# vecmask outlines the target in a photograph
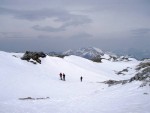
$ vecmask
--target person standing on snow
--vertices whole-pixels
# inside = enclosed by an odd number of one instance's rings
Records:
[[[81,75],[80,79],[82,83],[82,81],[83,77]]]
[[[63,72],[63,79],[65,82],[65,74]]]
[[[60,80],[62,80],[62,73],[58,74],[60,75]]]

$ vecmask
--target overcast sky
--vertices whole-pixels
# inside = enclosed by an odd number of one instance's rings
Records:
[[[135,49],[143,51],[144,50],[150,50],[150,4],[150,0],[0,0],[0,50],[7,51],[19,51],[32,50],[49,52],[50,51],[64,51],[70,49],[75,49],[83,47],[90,47],[92,46],[97,47],[103,50],[122,50]]]

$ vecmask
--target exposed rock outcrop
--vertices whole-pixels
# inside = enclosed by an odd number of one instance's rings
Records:
[[[149,81],[150,83],[150,61],[148,60],[149,61],[144,61],[139,64],[136,69],[137,71],[136,75],[130,79],[130,82],[134,81],[134,80],[148,82]]]
[[[40,63],[41,64],[40,56],[42,58],[46,57],[46,54],[42,52],[34,52],[26,51],[22,58],[20,59],[30,61],[30,58],[31,59],[35,61],[31,61],[32,63],[36,64],[36,62]]]
[[[47,99],[51,99],[49,97],[45,97],[37,98],[28,97],[26,98],[19,98],[19,100],[40,100]]]
[[[117,72],[117,71],[114,72],[118,75],[125,75],[125,73],[126,73],[130,70],[128,69],[132,69],[128,67],[122,70]]]
[[[107,86],[117,85],[118,84],[122,84],[122,85],[127,83],[129,81],[127,80],[118,80],[120,81],[112,80],[108,80],[103,82],[101,82],[109,85]]]
[[[135,81],[141,81],[142,85],[141,83],[140,87],[149,86],[150,86],[150,60],[144,60],[146,61],[142,61],[136,68],[136,72],[137,71],[135,75],[136,76],[131,77],[130,79],[124,80],[118,80],[120,81],[112,80],[108,80],[101,83],[109,84],[107,85],[110,86],[120,84],[124,84],[129,83]],[[116,73],[116,74],[120,75],[118,74],[125,74],[122,72],[128,72],[128,68],[129,70],[128,66],[125,70],[124,68],[123,70]]]

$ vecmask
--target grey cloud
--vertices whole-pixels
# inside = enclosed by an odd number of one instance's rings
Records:
[[[93,37],[93,35],[85,32],[80,32],[80,33],[73,35],[69,37],[62,37],[64,36],[60,37],[56,37],[56,36],[52,38],[56,38],[54,39],[60,38],[60,40],[66,40],[64,41],[69,40],[71,41],[72,39],[79,40],[87,40]],[[41,39],[49,39],[53,36],[47,35],[39,35],[38,38]]]
[[[29,21],[42,20],[48,18],[54,17],[58,18],[62,21],[68,20],[70,18],[70,14],[64,10],[59,10],[49,9],[33,10],[20,10],[12,9],[4,8],[0,7],[0,14],[2,15],[6,14],[4,15],[13,15],[15,18],[29,20]]]
[[[0,32],[0,39],[30,39],[31,37],[34,38],[32,35],[25,34],[21,32]]]
[[[11,7],[11,6],[15,7],[16,6],[21,8],[24,7],[28,8],[29,7],[33,8],[34,7],[39,8],[39,7],[43,8],[55,7],[60,8],[73,7],[77,7],[76,10],[80,10],[79,6],[80,7],[84,7],[80,9],[86,10],[87,9],[86,6],[91,8],[95,11],[107,10],[123,12],[127,12],[129,13],[133,11],[139,14],[141,13],[142,14],[149,15],[150,5],[150,1],[148,0],[0,0],[0,6],[6,6]]]
[[[16,32],[19,31],[23,34],[15,33],[17,34],[9,33],[0,33],[0,37],[5,37],[0,39],[0,48],[3,50],[9,50],[14,51],[19,49],[22,50],[28,50],[32,49],[37,50],[51,51],[52,50],[61,51],[69,49],[76,49],[81,47],[94,46],[98,47],[102,49],[111,51],[117,49],[122,50],[124,49],[135,48],[139,50],[146,49],[150,50],[149,44],[150,40],[150,25],[149,21],[150,13],[150,0],[88,0],[0,0],[0,18],[1,32],[6,31],[10,32],[12,31]],[[81,31],[79,32],[70,32],[69,28],[74,31],[73,27],[81,26],[90,23],[91,28],[83,29],[86,27],[80,27]],[[47,17],[54,21],[54,23],[61,23],[61,26],[56,28],[56,26],[45,24]],[[67,30],[65,33],[73,36],[70,37],[60,36],[59,32]],[[52,34],[57,37],[48,36],[52,33],[47,33],[37,32],[33,31],[33,29],[38,31],[53,32]],[[34,36],[41,35],[35,39],[34,37],[25,35],[29,33]],[[21,20],[26,20],[31,21],[25,23]],[[17,22],[16,18],[21,19]],[[27,39],[24,37],[32,37]],[[14,27],[10,24],[13,23]],[[8,16],[2,16],[4,15],[10,15]],[[46,34],[47,36],[41,36]],[[17,38],[11,38],[13,37],[19,37]],[[41,46],[35,46],[39,44]],[[131,28],[136,28],[132,30]],[[23,37],[25,38],[18,38]]]
[[[54,32],[65,31],[67,27],[71,26],[75,26],[73,27],[77,26],[90,23],[92,22],[91,19],[90,19],[85,15],[70,15],[70,17],[68,17],[68,21],[62,22],[64,23],[59,27],[57,28],[49,26],[45,26],[43,27],[39,25],[36,25],[32,27],[34,30],[43,31],[50,32]],[[62,21],[63,20],[64,21],[64,18],[59,18],[54,21]]]
[[[105,51],[113,51],[118,50],[119,52],[122,51],[128,50],[131,48],[133,48],[139,51],[141,51],[146,50],[144,49],[150,50],[149,45],[150,39],[148,38],[141,39],[141,38],[136,39],[134,38],[123,38],[125,39],[119,38],[115,38],[111,39],[105,38],[98,39],[100,38],[95,38],[91,35],[87,33],[83,32],[80,33],[75,35],[72,35],[72,38],[54,37],[53,37],[49,35],[42,36],[42,35],[35,39],[32,38],[28,39],[24,39],[26,38],[21,39],[13,38],[15,39],[9,38],[0,38],[0,46],[1,50],[10,51],[16,51],[14,52],[30,50],[33,51],[45,51],[43,52],[57,51],[61,52],[70,49],[76,49],[84,47],[90,47],[92,46],[97,47]],[[125,55],[125,52],[124,53]]]
[[[34,30],[41,31],[51,32],[55,32],[64,31],[65,29],[66,28],[60,27],[56,28],[49,26],[44,26],[44,27],[37,25],[36,25],[32,27]]]
[[[70,23],[78,24],[87,23],[91,22],[91,18],[90,20],[86,15],[78,15],[72,14],[65,10],[61,9],[48,9],[32,10],[20,10],[12,9],[4,8],[0,7],[0,15],[13,15],[15,18],[29,20],[29,21],[42,20],[48,18],[56,18],[55,21],[62,21],[60,22],[70,21]]]
[[[81,32],[81,33],[76,34],[71,37],[72,40],[73,38],[81,40],[82,39],[86,40],[92,38],[94,36],[90,34],[85,32]]]
[[[90,19],[85,15],[72,15],[70,19],[68,19],[70,20],[66,22],[63,26],[64,27],[73,26],[71,25],[76,26],[84,24],[90,23],[93,21]]]
[[[90,23],[93,21],[87,16],[85,15],[80,15],[72,14],[66,11],[67,10],[59,9],[49,9],[33,10],[18,10],[3,8],[1,6],[0,10],[0,14],[3,15],[13,15],[15,18],[29,20],[29,21],[33,21],[42,20],[48,18],[55,18],[54,21],[56,22],[61,21],[59,22],[63,22],[63,25],[58,28],[50,27],[52,26],[47,26],[41,27],[40,25],[36,25],[32,27],[35,30],[41,31],[54,32],[62,31],[66,30],[67,27],[72,26],[77,26]]]
[[[133,34],[142,35],[150,33],[150,28],[141,28],[132,30],[131,31]]]
[[[0,38],[11,38],[9,37],[13,38],[19,36],[17,35],[21,33],[18,32],[0,32]]]
[[[43,27],[39,25],[36,25],[32,27],[34,30],[43,31],[50,32],[54,32],[65,31],[67,27],[71,26],[75,26],[73,27],[77,26],[89,23],[91,23],[91,20],[87,17],[83,15],[72,15],[69,20],[63,23],[63,25],[57,28],[49,26],[45,26]],[[60,17],[59,20],[57,19],[56,21],[60,21]]]

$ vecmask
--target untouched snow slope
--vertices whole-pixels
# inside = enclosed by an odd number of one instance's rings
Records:
[[[95,63],[89,60],[80,57],[74,56],[68,56],[63,59],[55,57],[48,57],[41,59],[43,63],[35,65],[19,58],[24,54],[20,53],[12,53],[0,52],[0,113],[111,113],[150,113],[150,97],[150,90],[148,86],[139,89],[140,82],[134,82],[123,85],[118,85],[110,87],[99,82],[111,79],[118,80],[128,79],[133,76],[135,72],[134,69],[139,62],[134,60],[129,62],[111,62],[103,59],[103,63]],[[133,68],[125,75],[116,75],[114,71],[120,71],[128,67]],[[50,97],[46,99],[28,100],[19,100],[19,98],[28,98],[26,97],[39,98],[43,98]],[[59,73],[61,72],[66,74],[66,81],[59,80]],[[83,83],[80,82],[80,76],[83,76]]]

